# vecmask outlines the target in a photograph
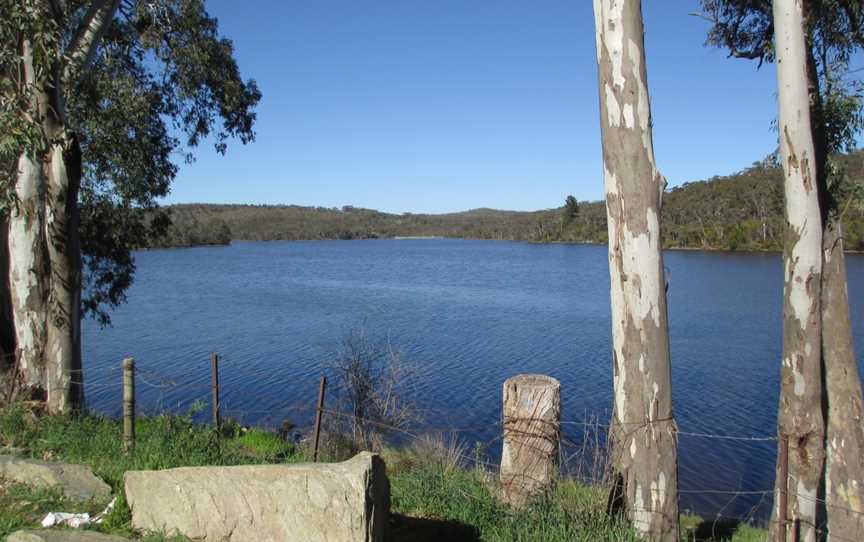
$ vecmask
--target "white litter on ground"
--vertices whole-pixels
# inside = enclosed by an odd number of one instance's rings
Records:
[[[108,513],[114,508],[116,501],[116,496],[106,507],[102,512],[91,518],[88,513],[49,512],[41,522],[42,527],[47,528],[58,525],[63,525],[75,528],[81,528],[86,527],[91,524],[100,524]]]

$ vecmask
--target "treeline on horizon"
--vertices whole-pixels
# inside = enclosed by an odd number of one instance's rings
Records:
[[[606,211],[603,201],[581,202],[569,198],[561,208],[528,212],[481,209],[445,214],[395,214],[348,206],[339,209],[290,205],[206,204],[180,204],[167,207],[171,220],[165,236],[150,243],[150,247],[177,247],[228,243],[232,240],[299,240],[364,239],[421,236],[474,239],[512,240],[545,243],[562,242],[603,244],[607,242]],[[766,161],[729,176],[689,183],[667,190],[663,196],[662,226],[664,247],[723,250],[781,250],[785,228],[782,174],[780,169]],[[864,252],[864,202],[857,200],[848,205],[843,221],[846,249]],[[837,162],[851,179],[864,180],[864,150],[837,158]]]

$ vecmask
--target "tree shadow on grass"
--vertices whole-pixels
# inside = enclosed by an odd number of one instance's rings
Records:
[[[480,534],[477,528],[457,521],[425,518],[418,518],[397,514],[391,514],[390,525],[390,541],[395,542],[436,542],[440,541],[457,542],[480,542]]]

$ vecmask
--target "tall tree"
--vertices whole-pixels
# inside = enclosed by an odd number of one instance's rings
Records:
[[[563,220],[564,224],[567,225],[577,218],[579,214],[579,209],[578,202],[574,196],[568,195],[565,200],[565,204],[564,208],[562,212]]]
[[[80,318],[83,310],[107,320],[106,308],[121,302],[135,266],[128,252],[137,238],[163,228],[164,219],[145,224],[141,209],[155,207],[155,198],[165,195],[177,170],[169,156],[182,145],[169,132],[169,128],[186,135],[187,154],[222,121],[215,134],[217,150],[224,153],[226,138],[237,135],[244,143],[253,139],[254,108],[261,96],[254,83],[240,80],[230,41],[218,37],[215,19],[208,16],[201,0],[164,0],[149,2],[110,0],[0,0],[4,16],[0,24],[0,59],[5,73],[0,91],[0,125],[3,129],[0,154],[0,222],[5,222],[8,259],[6,266],[8,296],[0,297],[0,315],[8,313],[12,319],[0,318],[0,339],[12,335],[19,388],[46,401],[50,412],[73,410],[81,400]],[[82,282],[88,287],[82,303]]]
[[[789,404],[802,412],[808,408],[811,416],[823,416],[798,428],[825,426],[822,450],[817,456],[811,450],[818,433],[806,435],[806,455],[792,453],[790,461],[803,458],[817,464],[824,455],[824,470],[817,482],[815,502],[809,480],[804,487],[792,484],[798,498],[790,499],[790,507],[816,506],[810,513],[820,530],[827,515],[827,533],[841,539],[860,539],[864,534],[864,449],[864,413],[860,380],[852,344],[841,220],[857,190],[832,155],[855,148],[855,136],[862,130],[862,82],[854,79],[848,65],[852,54],[864,46],[864,21],[861,3],[853,0],[809,0],[802,2],[776,2],[773,11],[770,1],[702,0],[705,15],[712,23],[707,43],[728,49],[731,56],[762,61],[778,61],[778,83],[780,87],[781,112],[778,125],[781,149],[786,145],[783,167],[787,177],[787,214],[792,211],[788,184],[791,166],[808,169],[809,197],[817,198],[819,204],[821,263],[818,283],[813,278],[808,295],[813,295],[818,287],[820,297],[808,318],[820,321],[818,348],[812,344],[815,329],[806,340],[790,326],[791,310],[787,292],[779,426],[781,437],[789,428]],[[798,126],[794,137],[811,139],[807,164],[800,161],[804,148],[788,145],[801,142],[786,136],[787,124],[799,122],[789,116],[789,108],[798,109],[810,127]],[[796,395],[796,374],[799,364],[789,367],[792,346],[804,348],[802,361],[807,363],[806,397]],[[787,255],[793,243],[802,241],[795,233],[795,217],[789,217],[790,234],[787,238]],[[798,105],[792,105],[790,90],[793,85],[798,93],[805,92]],[[820,536],[812,528],[805,526],[807,536]],[[785,481],[777,480],[777,491],[785,489]],[[816,241],[809,239],[807,251],[811,253]],[[792,441],[791,448],[802,448],[801,442]],[[776,47],[771,43],[777,27]]]
[[[661,251],[660,212],[665,180],[656,168],[653,149],[650,106],[645,61],[641,0],[594,0],[606,204],[608,221],[613,347],[614,413],[612,432],[614,482],[610,505],[624,510],[636,530],[652,540],[678,540],[677,444],[671,397],[671,373],[663,260]]]
[[[824,466],[824,448],[825,426],[821,409],[823,394],[821,375],[822,318],[821,312],[822,228],[817,177],[817,159],[811,124],[806,35],[803,8],[800,2],[774,1],[774,8],[779,114],[778,123],[786,205],[787,236],[784,248],[784,341],[781,371],[781,398],[778,416],[778,430],[781,437],[790,439],[794,452],[789,454],[789,480],[779,477],[779,462],[775,489],[779,494],[791,485],[795,490],[790,499],[789,517],[797,524],[801,540],[816,540],[820,521],[816,507]]]

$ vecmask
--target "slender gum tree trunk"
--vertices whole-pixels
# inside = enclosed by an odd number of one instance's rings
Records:
[[[671,370],[668,337],[667,313],[659,218],[665,181],[655,167],[640,0],[595,0],[596,40],[599,70],[599,85],[605,188],[608,223],[613,343],[614,413],[612,435],[614,483],[609,504],[625,512],[636,530],[646,538],[659,541],[675,541],[678,537],[677,446],[671,399]]]
[[[849,313],[845,258],[839,217],[832,216],[825,228],[823,241],[822,296],[823,354],[828,410],[825,489],[829,537],[834,536],[840,540],[864,540],[864,403],[857,364],[853,349],[851,326]]]
[[[806,36],[802,3],[796,1],[774,0],[773,11],[775,23],[779,113],[779,134],[786,204],[787,231],[784,249],[784,338],[778,423],[779,437],[789,439],[788,481],[779,477],[779,456],[775,496],[789,488],[787,517],[797,524],[797,529],[787,529],[788,536],[797,531],[801,541],[816,541],[823,511],[817,506],[824,465],[824,426],[821,355],[822,340],[821,310],[822,224],[818,191],[817,165],[810,114]]]
[[[51,271],[48,280],[48,313],[45,355],[47,362],[46,384],[49,413],[67,412],[78,408],[81,383],[80,329],[80,255],[78,249],[77,196],[80,179],[80,152],[75,142],[64,133],[61,128],[59,134],[60,142],[52,147],[49,171],[47,176],[46,219],[45,223],[49,262]]]
[[[18,162],[18,173],[15,189],[18,200],[18,208],[10,213],[8,221],[9,281],[11,311],[14,322],[18,375],[21,387],[28,389],[42,389],[45,365],[43,355],[46,332],[46,291],[44,285],[46,269],[44,242],[44,188],[42,164],[25,153],[20,156]],[[37,86],[30,43],[25,40],[22,45],[22,64],[31,101],[28,113],[39,116],[44,110],[44,95]]]

